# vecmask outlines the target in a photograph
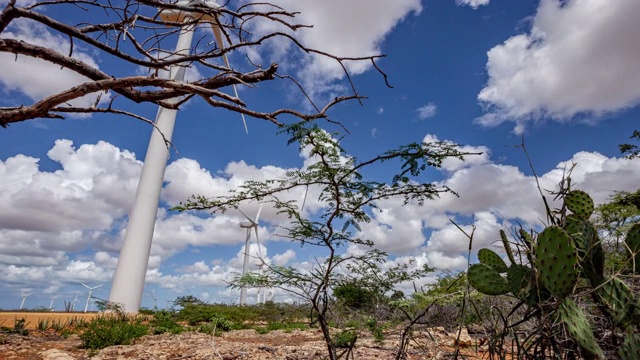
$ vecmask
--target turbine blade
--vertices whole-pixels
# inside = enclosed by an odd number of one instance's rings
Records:
[[[258,248],[258,255],[261,262],[262,262],[262,255],[261,246],[258,235],[258,226],[256,226],[255,229],[256,236],[256,240]]]
[[[224,47],[224,41],[222,36],[222,32],[219,25],[219,19],[216,17],[215,19],[216,23],[212,23],[212,30],[216,39],[218,45],[222,50]],[[230,69],[230,67],[227,55],[223,53],[223,59],[226,67]],[[242,120],[245,128],[246,133],[248,134],[248,129],[245,118],[243,113],[241,113]],[[235,98],[239,98],[237,89],[235,84],[231,87],[233,87]]]
[[[253,221],[257,224],[258,223],[261,212],[263,205],[264,204],[261,204],[256,216],[255,221]]]
[[[241,210],[238,207],[238,210],[241,214],[245,216],[249,222],[254,223],[254,221],[247,215]]]

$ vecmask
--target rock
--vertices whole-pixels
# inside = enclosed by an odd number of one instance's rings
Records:
[[[50,350],[43,351],[38,354],[41,355],[43,360],[73,360],[76,358],[63,351],[56,349],[48,349]]]
[[[450,346],[468,347],[473,345],[475,341],[469,334],[467,329],[466,328],[462,328],[458,333],[458,331],[449,334],[449,338],[453,340],[449,342],[452,345]]]

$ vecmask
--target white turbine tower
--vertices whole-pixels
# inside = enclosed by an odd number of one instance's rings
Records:
[[[124,241],[114,276],[109,298],[110,302],[123,305],[124,311],[130,313],[137,313],[141,304],[144,284],[164,174],[169,154],[168,144],[171,140],[177,111],[160,107],[158,111],[145,159],[134,202],[130,215]],[[193,20],[210,22],[219,48],[223,49],[223,39],[220,21],[216,15],[206,15],[194,11],[199,8],[217,9],[221,7],[213,0],[180,0],[172,4],[183,9],[163,9],[159,15],[164,21],[181,22],[192,22],[181,29],[175,52],[176,56],[189,54],[196,25]],[[180,82],[184,80],[187,65],[177,64],[170,67],[170,79]],[[166,101],[175,104],[181,99],[175,98]],[[225,53],[222,58],[228,68],[228,60]],[[234,85],[234,91],[237,98],[237,91]]]
[[[84,311],[86,313],[88,310],[89,300],[90,302],[92,292],[93,290],[102,286],[103,284],[98,285],[93,287],[89,287],[89,286],[83,283],[81,283],[82,285],[88,289],[89,289],[88,295]]]
[[[19,309],[22,310],[23,308],[27,297],[33,294],[33,292],[29,292],[31,293],[22,293],[22,301]]]
[[[248,221],[240,222],[239,226],[242,228],[246,228],[247,230],[246,234],[244,260],[243,267],[243,271],[242,275],[244,276],[248,273],[249,259],[249,244],[251,236],[252,229],[255,229],[256,239],[260,260],[262,257],[258,234],[258,224],[259,218],[262,208],[262,203],[259,209],[254,220],[253,220],[243,212],[238,209],[247,219]],[[245,286],[241,288],[240,301],[240,306],[246,305],[247,287]]]
[[[50,311],[53,311],[53,305],[55,298],[59,297],[59,295],[56,295],[51,297],[51,300],[49,308]]]

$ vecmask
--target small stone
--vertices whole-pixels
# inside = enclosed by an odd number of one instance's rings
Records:
[[[38,353],[42,356],[43,360],[73,360],[76,358],[63,351],[56,349],[51,349]]]

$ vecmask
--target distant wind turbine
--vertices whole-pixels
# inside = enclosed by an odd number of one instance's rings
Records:
[[[51,300],[49,308],[50,311],[53,311],[53,305],[55,298],[59,297],[59,295],[56,295],[51,297]]]
[[[256,303],[259,304],[265,304],[267,300],[267,296],[270,296],[271,292],[271,288],[267,287],[266,289],[262,286],[261,285],[258,289],[257,299]],[[263,268],[265,265],[269,266],[271,262],[271,258],[265,261],[262,260],[262,257],[260,245],[259,241],[257,241],[258,245],[260,262],[255,265],[258,265],[258,271],[261,276],[263,273]],[[260,300],[260,296],[262,292],[262,301]]]
[[[22,310],[24,306],[26,298],[34,293],[32,292],[28,293],[23,293],[22,296],[22,301],[19,309]]]
[[[263,204],[262,203],[256,215],[255,219],[252,219],[239,209],[238,210],[246,217],[248,221],[244,221],[239,223],[240,228],[246,228],[247,230],[246,234],[244,260],[243,267],[243,271],[242,275],[244,276],[248,273],[249,259],[249,244],[251,236],[252,229],[255,229],[256,239],[258,246],[259,256],[261,259],[261,251],[259,242],[258,231],[258,223]],[[247,287],[245,286],[241,288],[240,301],[239,305],[246,305]]]
[[[72,305],[71,310],[73,311],[75,310],[75,306],[78,301],[79,301],[78,299],[78,295],[76,295],[74,300],[72,301]]]
[[[141,176],[139,182],[133,207],[130,214],[124,241],[113,280],[109,298],[110,302],[123,304],[125,313],[137,313],[141,304],[145,278],[149,257],[163,179],[169,153],[167,142],[171,141],[176,118],[177,110],[160,107],[156,119],[148,147]],[[215,10],[221,7],[213,0],[180,0],[172,4],[180,8],[160,10],[159,16],[165,21],[186,23],[180,32],[174,55],[189,55],[196,24],[188,22],[204,20],[210,22],[220,50],[224,48],[220,19],[215,12],[204,14],[196,8],[208,8]],[[170,78],[178,82],[183,81],[187,65],[177,64],[170,67]],[[227,56],[222,54],[225,65],[229,67]],[[166,101],[175,104],[180,98],[174,98]],[[247,132],[246,122],[242,113],[242,118]],[[237,91],[234,85],[234,92],[237,98]]]
[[[103,284],[98,285],[94,287],[90,287],[87,285],[83,283],[81,283],[82,285],[88,289],[89,289],[88,295],[84,311],[85,313],[89,310],[88,309],[89,302],[91,298],[92,290],[102,286]]]

